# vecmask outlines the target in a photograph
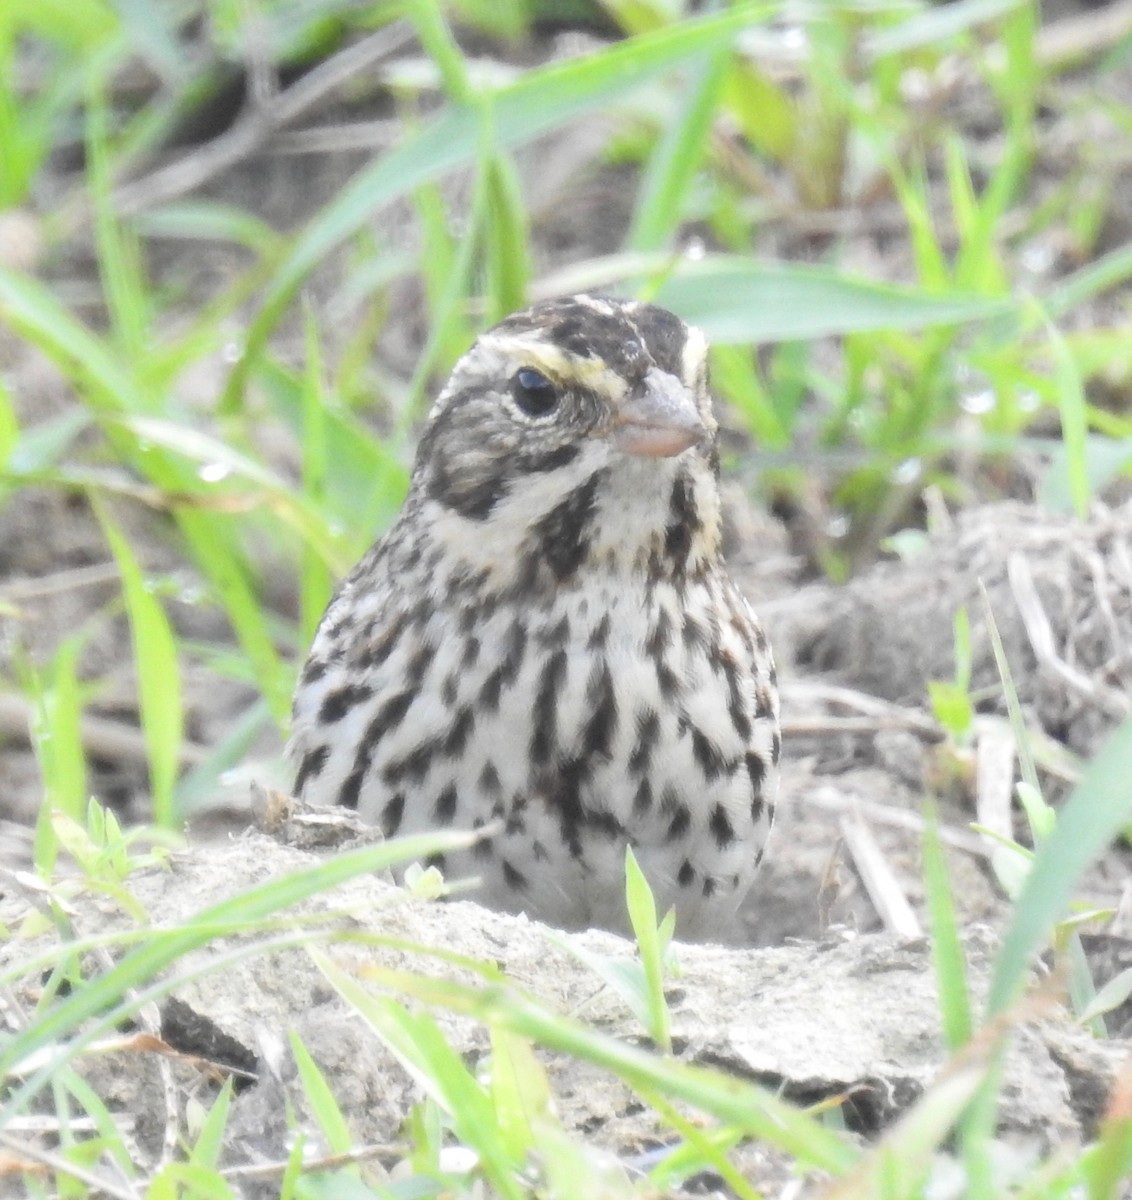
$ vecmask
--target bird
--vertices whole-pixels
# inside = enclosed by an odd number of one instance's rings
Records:
[[[658,305],[594,294],[541,300],[483,332],[457,363],[426,419],[400,515],[337,589],[321,621],[294,694],[291,746],[295,797],[314,805],[344,805],[389,836],[448,828],[486,831],[471,848],[434,859],[447,878],[476,877],[471,899],[566,930],[596,927],[626,933],[625,850],[630,846],[662,912],[675,908],[675,937],[691,941],[733,940],[736,914],[763,857],[774,817],[780,744],[776,667],[765,632],[729,572],[721,550],[718,429],[708,382],[708,346],[704,333]]]

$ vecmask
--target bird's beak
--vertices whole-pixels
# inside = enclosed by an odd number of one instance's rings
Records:
[[[621,404],[614,419],[612,442],[625,454],[641,457],[672,457],[698,443],[709,432],[687,387],[676,377],[653,367],[647,374],[640,390]]]

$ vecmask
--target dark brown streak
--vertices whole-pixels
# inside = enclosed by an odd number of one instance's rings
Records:
[[[629,770],[636,774],[645,774],[649,769],[652,755],[657,743],[660,727],[659,717],[655,710],[649,709],[637,714],[637,740],[629,760]]]
[[[532,764],[537,768],[548,764],[556,747],[557,737],[557,711],[558,693],[567,672],[567,655],[565,649],[560,648],[551,655],[544,665],[539,681],[532,714],[533,724],[529,752]]]
[[[669,518],[665,535],[665,551],[675,571],[682,574],[686,569],[694,537],[702,525],[695,507],[693,489],[686,473],[681,472],[674,482],[670,500]]]
[[[373,688],[364,684],[347,684],[326,694],[319,709],[318,720],[320,724],[329,724],[338,722],[354,707],[370,698],[373,694]]]
[[[594,669],[587,684],[586,699],[590,714],[581,735],[581,753],[587,757],[596,756],[609,757],[617,723],[617,705],[612,676],[607,662],[603,659]]]
[[[433,807],[433,815],[438,824],[445,826],[450,826],[455,816],[457,805],[457,791],[455,785],[450,782],[438,795]]]
[[[709,822],[709,826],[718,846],[722,849],[735,842],[735,832],[729,817],[722,804],[717,804],[713,810]]]
[[[396,646],[408,623],[406,614],[398,614],[389,625],[385,627],[378,637],[366,644],[356,659],[358,668],[376,668],[386,661]]]
[[[402,819],[405,802],[405,796],[397,792],[383,807],[381,817],[381,828],[385,837],[394,837],[399,830]]]
[[[488,675],[480,691],[478,699],[481,706],[488,711],[495,711],[498,707],[503,689],[515,681],[522,665],[527,645],[527,634],[525,626],[519,620],[513,620],[508,630],[503,658]]]
[[[693,754],[703,773],[706,780],[710,782],[720,777],[728,767],[728,761],[718,746],[698,728],[692,726],[691,733]]]
[[[534,526],[535,548],[558,582],[564,582],[578,570],[587,555],[597,492],[606,472],[597,471],[581,484]]]
[[[323,768],[329,756],[329,745],[321,745],[308,752],[303,757],[295,781],[293,791],[296,796],[301,797],[304,786],[308,779],[317,777]]]
[[[548,451],[519,456],[515,459],[513,475],[519,476],[527,474],[546,473],[570,464],[580,455],[581,449],[579,445],[567,443]]]

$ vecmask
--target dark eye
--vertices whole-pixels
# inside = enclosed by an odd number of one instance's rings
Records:
[[[521,368],[514,376],[512,382],[512,393],[516,403],[522,412],[533,417],[546,416],[554,410],[558,402],[558,392],[554,384],[538,371],[530,368]]]

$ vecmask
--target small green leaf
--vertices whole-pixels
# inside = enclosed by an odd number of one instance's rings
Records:
[[[626,895],[630,921],[636,937],[644,971],[648,1020],[647,1025],[648,1032],[662,1052],[671,1053],[670,1018],[663,987],[663,959],[666,947],[659,934],[654,897],[647,881],[636,860],[631,847],[626,846]]]
[[[928,692],[933,712],[939,722],[956,742],[963,742],[970,734],[974,717],[974,710],[968,691],[956,683],[945,681],[929,681]]]

